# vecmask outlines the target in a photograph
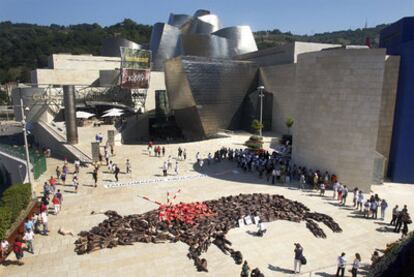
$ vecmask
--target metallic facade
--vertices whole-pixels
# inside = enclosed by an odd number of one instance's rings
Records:
[[[164,61],[174,57],[178,55],[177,50],[177,46],[180,34],[180,29],[176,27],[163,23],[156,23],[153,27],[150,42],[150,48],[152,52],[153,63],[152,66],[152,70],[157,71],[162,71]]]
[[[258,50],[254,36],[252,31],[249,26],[236,26],[230,27],[223,28],[211,34],[213,35],[225,38],[229,41],[229,48],[231,49],[231,53],[235,53],[235,55],[238,55],[256,51]]]
[[[191,56],[197,56],[215,58],[227,58],[233,55],[233,53],[229,53],[228,41],[227,39],[215,36],[203,34],[186,34],[181,36],[181,39],[182,55]]]
[[[168,19],[168,24],[175,27],[180,27],[185,23],[190,20],[191,20],[192,16],[184,14],[176,14],[170,13],[169,20]]]
[[[244,54],[250,52],[257,51],[256,43],[250,27],[244,26],[229,27],[221,29],[219,17],[206,10],[199,10],[195,12],[194,16],[170,14],[168,24],[162,23],[157,23],[154,25],[151,37],[150,48],[153,53],[153,70],[160,71],[164,70],[164,62],[169,59],[182,55],[182,56],[189,55],[214,58],[221,58],[230,59],[237,55]]]
[[[120,57],[121,55],[120,51],[120,47],[123,47],[135,49],[142,49],[142,46],[136,43],[123,38],[117,37],[113,38],[109,38],[105,40],[104,39],[103,45],[101,50],[101,54],[102,56],[115,57]]]
[[[220,29],[220,22],[218,16],[212,14],[209,14],[198,17],[195,17],[181,26],[181,30],[182,34],[210,34]]]
[[[165,64],[165,74],[169,100],[171,108],[174,112],[177,124],[181,129],[186,138],[195,139],[199,139],[211,136],[215,134],[221,129],[227,129],[240,126],[240,112],[244,98],[249,92],[254,91],[254,87],[256,83],[256,77],[258,68],[256,64],[248,62],[185,56],[169,60]]]

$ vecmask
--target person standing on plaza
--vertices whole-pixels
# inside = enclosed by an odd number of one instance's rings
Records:
[[[120,171],[119,167],[115,164],[114,167],[114,174],[116,182],[118,182],[118,175]]]
[[[371,203],[369,199],[365,201],[364,206],[364,211],[363,213],[364,217],[369,218],[370,214],[370,211]]]
[[[385,199],[382,199],[381,204],[380,202],[381,216],[381,220],[384,220],[385,216],[385,212],[388,206],[388,204]]]
[[[43,195],[47,197],[49,197],[49,196],[51,192],[51,188],[48,182],[44,182],[43,191]]]
[[[277,173],[275,168],[273,168],[272,173],[272,184],[275,184],[276,177]]]
[[[358,189],[356,186],[353,191],[353,208],[356,208],[357,207],[358,193]]]
[[[172,164],[171,155],[170,155],[167,160],[167,165],[169,170],[172,169]]]
[[[164,158],[166,151],[166,150],[164,146],[163,146],[161,150],[162,151],[162,155]]]
[[[207,160],[208,165],[210,165],[212,161],[212,154],[210,153],[208,153]]]
[[[44,235],[48,235],[49,230],[48,229],[48,218],[47,209],[45,210],[43,210],[40,215],[40,219],[42,223],[43,227],[43,229],[42,234]]]
[[[340,183],[338,183],[337,195],[337,199],[339,202],[340,204],[342,201],[343,191],[344,189],[343,185]]]
[[[98,179],[98,170],[99,169],[95,168],[92,173],[92,175],[94,182],[94,186],[97,187]]]
[[[24,243],[23,245],[23,240],[21,238],[17,238],[14,243],[13,246],[13,251],[16,257],[17,261],[17,262],[19,265],[23,265],[24,263],[21,261],[24,255],[23,251]]]
[[[303,189],[305,188],[306,182],[306,178],[304,174],[303,173],[300,175],[300,179],[299,183],[300,189],[304,190]]]
[[[60,201],[58,197],[55,196],[57,195],[55,195],[52,200],[52,202],[54,206],[54,214],[57,215],[60,211]]]
[[[357,198],[357,210],[359,209],[361,213],[362,211],[362,209],[364,200],[364,196],[362,191],[360,190],[359,190]]]
[[[378,213],[378,208],[379,204],[377,200],[374,198],[375,199],[371,199],[371,208],[370,206],[371,210],[372,216],[373,219],[377,219]]]
[[[109,154],[107,149],[105,145],[104,152],[104,156],[106,163],[106,165],[109,165]]]
[[[392,213],[392,219],[390,223],[390,225],[395,225],[396,223],[399,212],[399,206],[397,205],[393,208]]]
[[[324,196],[325,190],[325,183],[323,182],[321,182],[320,187],[320,196]]]
[[[1,253],[0,258],[2,259],[6,259],[9,249],[10,245],[8,241],[4,238],[1,240],[0,247],[0,251]]]
[[[346,260],[345,253],[343,253],[338,257],[337,261],[338,263],[337,274],[336,272],[336,277],[344,277],[345,268],[346,264]]]
[[[33,242],[34,238],[34,233],[32,229],[27,229],[24,234],[23,240],[25,241],[26,245],[26,250],[32,254],[34,254]]]
[[[185,148],[183,151],[183,157],[185,161],[187,157],[187,153]]]
[[[339,187],[339,183],[337,181],[333,183],[333,188],[332,186],[333,190],[333,199],[336,199],[337,193]]]
[[[74,164],[75,168],[75,172],[78,173],[79,173],[80,169],[80,162],[77,158],[77,160],[75,160]]]
[[[355,258],[353,262],[352,267],[351,274],[352,272],[352,277],[357,277],[358,270],[360,266],[361,258],[359,253],[356,253],[355,256]]]
[[[126,162],[126,173],[128,174],[132,172],[131,168],[131,164],[129,159],[127,159]]]
[[[249,276],[250,272],[250,268],[247,262],[248,261],[244,261],[243,265],[242,266],[241,277],[249,277],[250,275]]]
[[[114,144],[111,144],[109,145],[110,149],[111,156],[114,156]]]
[[[59,188],[55,195],[59,200],[60,202],[60,208],[62,207],[63,201],[63,196],[61,192],[60,193],[60,189]]]
[[[72,184],[72,185],[75,189],[75,193],[79,192],[78,191],[79,184],[79,180],[77,179],[73,179]]]
[[[178,174],[178,160],[176,160],[175,165],[175,172],[177,176]]]
[[[34,226],[34,223],[32,219],[33,218],[27,217],[26,222],[24,224],[24,231],[28,231],[26,230],[31,229],[33,230]]]
[[[163,166],[163,176],[167,176],[168,175],[168,171],[167,173],[168,169],[168,166],[167,161],[164,161]]]
[[[61,175],[61,171],[59,166],[57,166],[55,172],[56,170],[56,174],[57,180],[59,180]]]
[[[180,146],[178,149],[178,159],[181,160],[183,151],[182,150]]]
[[[302,263],[303,255],[303,250],[302,246],[298,243],[295,243],[294,256],[294,273],[300,273]]]
[[[198,151],[196,154],[196,159],[197,163],[199,163],[201,158],[200,155],[200,154]]]
[[[346,206],[346,201],[348,194],[349,191],[346,185],[343,188],[342,194],[342,198],[341,205]]]

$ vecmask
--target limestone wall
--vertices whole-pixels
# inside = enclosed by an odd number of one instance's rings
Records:
[[[260,81],[265,88],[265,90],[273,94],[272,125],[272,131],[282,134],[288,133],[288,129],[285,124],[287,118],[293,115],[295,108],[295,99],[296,95],[295,91],[296,75],[296,64],[288,64],[284,65],[280,65],[263,67],[260,68]]]
[[[295,163],[336,173],[342,182],[352,187],[356,185],[367,190],[372,182],[374,173],[374,159],[376,158],[377,140],[378,135],[385,64],[385,49],[360,49],[358,50],[332,50],[303,54],[298,56],[296,75],[296,101],[294,113],[295,123],[293,127],[294,140],[292,158]]]
[[[384,78],[382,94],[381,109],[380,114],[378,135],[377,148],[378,152],[385,157],[385,169],[389,168],[388,167],[388,159],[390,151],[390,147],[391,143],[393,126],[395,105],[397,92],[398,81],[400,60],[400,56],[387,56],[385,64]]]
[[[36,69],[31,71],[31,83],[42,85],[83,85],[87,86],[93,84],[99,77],[99,70],[84,70],[74,68],[76,69]]]
[[[341,47],[341,45],[339,44],[316,43],[307,42],[294,42],[294,53],[293,62],[296,63],[297,61],[297,57],[302,54],[311,52],[315,52],[320,51],[323,49],[334,48]]]
[[[262,66],[271,66],[275,65],[296,63],[298,55],[305,53],[319,51],[323,49],[340,47],[342,45],[336,44],[315,43],[307,42],[292,42],[282,45],[278,45],[274,47],[261,50],[237,56],[235,59],[240,60],[252,61]]]
[[[60,54],[53,54],[49,56],[48,65],[49,69],[71,70],[75,69],[80,70],[94,70],[94,71],[115,69],[116,68],[120,68],[120,61],[121,61],[119,57],[106,57],[102,56],[82,55]]]
[[[150,77],[150,84],[149,88],[147,92],[147,96],[145,108],[146,111],[150,111],[155,109],[155,90],[166,90],[165,80],[165,76],[163,72],[152,71]]]

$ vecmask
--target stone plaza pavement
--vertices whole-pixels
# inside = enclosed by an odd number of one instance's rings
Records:
[[[241,266],[235,264],[230,256],[225,255],[213,245],[202,256],[208,260],[209,273],[198,273],[191,260],[186,257],[188,246],[183,243],[148,244],[137,243],[132,246],[122,246],[111,249],[105,249],[85,255],[77,255],[74,251],[74,243],[78,232],[89,229],[105,219],[105,215],[90,215],[91,211],[99,211],[114,210],[123,215],[145,212],[158,207],[136,196],[143,195],[162,201],[166,201],[166,192],[182,189],[177,201],[189,202],[219,198],[223,196],[258,192],[262,193],[281,194],[290,199],[300,201],[312,210],[330,215],[338,222],[343,229],[343,233],[333,233],[325,226],[320,224],[327,235],[326,239],[315,238],[306,227],[305,222],[297,223],[285,221],[277,221],[266,224],[268,231],[262,239],[250,235],[246,232],[257,228],[250,226],[231,230],[226,237],[233,243],[232,248],[241,251],[251,268],[259,267],[266,276],[288,276],[292,268],[294,243],[301,242],[308,264],[302,268],[302,272],[328,267],[317,271],[322,276],[335,273],[336,258],[342,251],[347,254],[348,262],[352,262],[355,253],[360,252],[363,262],[368,262],[374,249],[384,249],[386,244],[400,238],[399,234],[383,231],[386,227],[383,222],[389,222],[391,209],[396,204],[407,204],[410,212],[414,210],[413,202],[414,186],[390,183],[372,187],[373,192],[388,200],[389,205],[385,221],[364,219],[355,214],[350,207],[340,207],[330,198],[332,191],[326,191],[329,197],[321,198],[316,191],[302,191],[287,185],[269,185],[255,174],[239,172],[235,164],[228,161],[204,167],[203,172],[207,177],[143,184],[119,188],[104,188],[101,183],[115,180],[113,175],[105,173],[107,167],[102,167],[98,189],[91,187],[93,182],[90,174],[91,168],[82,168],[80,175],[80,187],[78,193],[74,193],[71,186],[61,187],[64,192],[64,199],[61,213],[57,216],[49,215],[50,236],[36,236],[34,244],[35,254],[25,253],[23,266],[14,265],[0,266],[0,276],[179,276],[240,276]],[[197,150],[204,156],[222,146],[237,148],[247,139],[248,134],[235,134],[230,136],[198,142],[165,145],[167,152],[164,158],[148,157],[145,145],[131,145],[115,146],[115,156],[111,159],[120,165],[121,172],[125,171],[125,158],[131,158],[133,174],[120,174],[120,182],[161,178],[161,166],[168,155],[176,156],[178,146],[186,148],[188,155],[187,161],[179,161],[179,176],[191,177],[200,174],[193,166],[195,159]],[[97,128],[80,128],[80,147],[90,154],[90,143],[94,138]],[[38,183],[37,190],[41,190],[41,183],[54,173],[56,165],[62,165],[61,161],[48,159],[48,172]],[[57,231],[60,227],[75,232],[75,237],[58,235]],[[348,205],[352,205],[352,192],[348,198]],[[272,139],[266,136],[265,141],[267,147]],[[10,255],[8,260],[15,260],[14,255]],[[347,271],[346,276],[352,275]]]

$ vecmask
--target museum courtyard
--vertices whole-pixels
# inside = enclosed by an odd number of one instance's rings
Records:
[[[340,233],[334,233],[323,224],[319,224],[326,234],[326,239],[315,237],[306,227],[306,221],[298,223],[282,220],[266,223],[267,231],[263,237],[257,237],[251,234],[258,229],[254,224],[240,228],[231,229],[226,236],[235,250],[239,250],[252,269],[258,267],[265,276],[287,276],[293,274],[294,243],[301,243],[307,262],[298,276],[309,276],[309,272],[313,272],[313,276],[335,276],[338,255],[345,251],[348,263],[352,263],[355,252],[361,254],[363,264],[370,264],[370,257],[375,249],[385,249],[387,243],[397,240],[402,235],[392,232],[388,224],[391,219],[391,211],[394,206],[408,204],[408,212],[414,209],[412,198],[414,186],[387,183],[373,186],[371,192],[365,191],[365,197],[375,193],[389,202],[384,221],[364,218],[352,208],[352,192],[348,196],[347,206],[339,206],[337,201],[332,199],[332,191],[328,189],[324,197],[320,197],[318,191],[296,189],[296,185],[279,183],[275,185],[266,182],[266,178],[260,179],[257,173],[246,173],[239,169],[236,162],[224,161],[209,165],[205,164],[202,169],[195,165],[197,151],[204,158],[222,147],[241,148],[250,134],[237,133],[203,141],[184,143],[160,144],[166,148],[165,157],[148,157],[147,145],[116,145],[114,155],[110,159],[120,167],[119,186],[114,186],[114,175],[108,172],[105,165],[99,170],[98,187],[93,188],[92,167],[81,168],[79,176],[80,185],[77,194],[71,184],[72,178],[69,174],[66,186],[57,186],[63,193],[62,211],[57,216],[49,214],[49,236],[36,235],[34,242],[34,254],[25,253],[22,267],[13,263],[14,255],[7,257],[10,262],[0,268],[0,276],[194,276],[240,276],[241,265],[236,265],[230,255],[225,255],[213,244],[200,256],[208,261],[208,272],[197,272],[192,260],[187,257],[189,246],[180,241],[176,243],[136,243],[132,245],[107,248],[82,255],[76,254],[74,243],[80,231],[87,231],[107,218],[102,212],[113,210],[122,215],[139,214],[158,208],[157,205],[138,197],[143,196],[166,203],[166,193],[180,191],[175,202],[191,202],[207,200],[243,193],[260,193],[277,194],[304,204],[313,212],[319,212],[331,216],[344,231]],[[90,153],[90,143],[95,140],[95,133],[100,132],[106,136],[107,127],[79,127],[79,147],[86,153]],[[44,181],[55,175],[56,166],[63,166],[63,161],[48,158],[48,172],[37,181],[36,189],[40,195]],[[188,159],[179,161],[178,177],[174,170],[178,146],[186,150]],[[171,154],[174,163],[166,178],[162,176],[163,164]],[[275,145],[274,136],[265,135],[265,149]],[[132,173],[124,174],[126,159],[131,161]],[[74,236],[57,234],[60,228],[73,232]],[[347,266],[345,276],[351,276],[349,271],[351,267]],[[73,172],[73,165],[69,163],[69,169]],[[365,273],[363,266],[360,272]]]

